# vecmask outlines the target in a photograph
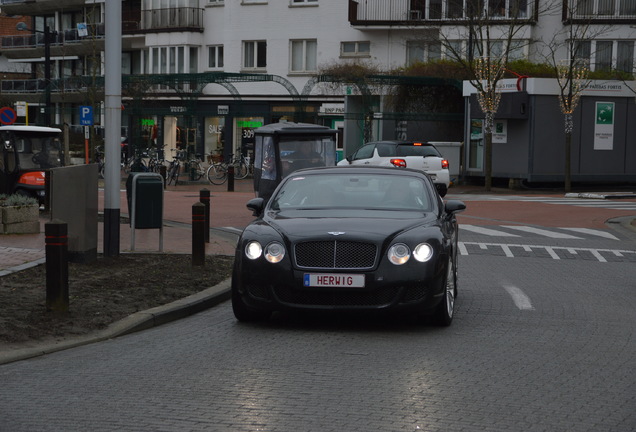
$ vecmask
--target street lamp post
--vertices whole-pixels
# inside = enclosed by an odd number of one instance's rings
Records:
[[[48,25],[45,26],[44,31],[29,29],[24,22],[19,22],[15,28],[19,31],[31,31],[35,33],[43,33],[44,37],[44,58],[45,62],[44,66],[45,70],[45,118],[46,126],[51,126],[51,115],[50,117],[51,109],[51,54],[50,50],[51,38],[50,40],[52,34]]]

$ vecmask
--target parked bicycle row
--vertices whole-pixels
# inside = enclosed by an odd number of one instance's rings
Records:
[[[162,165],[166,167],[166,184],[171,185],[176,185],[181,174],[191,180],[198,181],[205,177],[211,184],[222,185],[227,181],[230,168],[234,169],[234,178],[243,179],[253,174],[253,165],[248,157],[238,154],[231,154],[224,160],[213,160],[206,168],[200,155],[188,154],[186,150],[172,149],[172,160],[168,161],[164,160],[162,156],[163,151],[160,151],[156,148],[148,148],[136,151],[130,158],[126,152],[122,152],[121,159],[121,168],[125,174],[132,172],[153,172],[160,173]],[[95,160],[99,167],[100,179],[104,174],[104,154],[103,149],[100,145],[96,150]]]

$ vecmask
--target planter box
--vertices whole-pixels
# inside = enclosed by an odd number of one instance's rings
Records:
[[[32,206],[8,207],[0,207],[0,211],[1,215],[0,219],[2,224],[2,233],[7,234],[30,233],[40,233],[39,212],[39,205],[34,205]]]

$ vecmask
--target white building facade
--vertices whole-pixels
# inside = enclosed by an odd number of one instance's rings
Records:
[[[315,79],[326,68],[345,63],[357,63],[386,72],[420,61],[452,57],[452,51],[465,56],[500,55],[509,50],[509,59],[524,58],[537,62],[570,58],[568,41],[576,40],[577,56],[587,61],[591,70],[615,69],[634,74],[636,51],[636,0],[580,0],[576,1],[488,0],[478,1],[459,0],[123,0],[122,71],[124,78],[123,131],[136,146],[164,145],[170,148],[185,146],[201,155],[228,154],[249,149],[254,127],[284,119],[321,124],[340,129],[360,122],[361,113],[347,112],[357,104],[346,105],[346,97],[359,94],[355,86],[337,85]],[[24,80],[2,80],[3,103],[29,102],[32,122],[80,125],[79,106],[91,105],[100,113],[103,62],[103,38],[109,24],[104,22],[104,0],[0,0],[0,11],[7,15],[25,15],[25,21],[35,33],[21,32],[1,38],[0,58],[13,64],[30,65],[31,76]],[[399,129],[402,137],[409,126],[388,125],[379,115],[371,133],[374,138],[393,138]],[[47,27],[53,35],[49,40],[51,84],[42,83],[46,61],[42,36]],[[342,136],[347,142],[347,153],[363,142],[362,133],[352,127]],[[45,119],[42,115],[44,87],[50,92],[51,118]],[[430,137],[437,141],[463,141],[462,129],[457,137]],[[485,27],[491,31],[488,40],[480,39]],[[378,96],[376,110],[383,111],[382,98]]]

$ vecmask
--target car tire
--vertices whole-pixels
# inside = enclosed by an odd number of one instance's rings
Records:
[[[442,300],[437,307],[434,316],[434,323],[437,325],[446,327],[451,325],[453,319],[454,313],[457,290],[457,272],[454,259],[453,259],[451,254],[448,259],[447,272],[444,285],[444,294]]]
[[[269,318],[270,314],[268,312],[252,310],[245,304],[239,291],[237,278],[234,271],[233,274],[231,288],[231,300],[233,312],[237,320],[243,322],[263,321]]]

